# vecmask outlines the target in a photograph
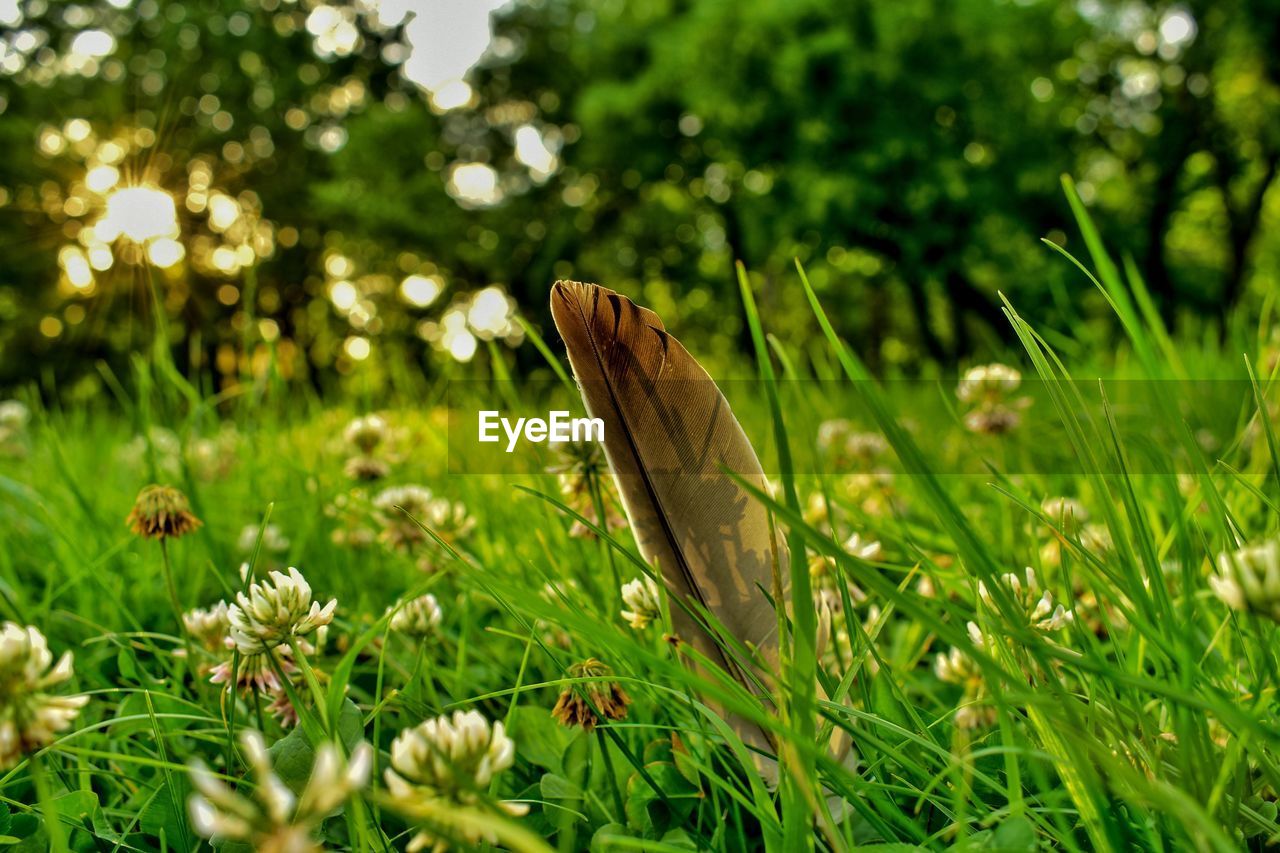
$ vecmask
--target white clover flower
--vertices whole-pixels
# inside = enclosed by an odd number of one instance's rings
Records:
[[[26,405],[16,400],[0,401],[0,455],[17,456],[25,455],[27,427],[30,417],[30,412]]]
[[[963,690],[961,704],[957,707],[954,717],[957,727],[970,730],[990,725],[996,720],[996,710],[987,700],[987,688],[982,671],[973,658],[957,647],[953,647],[947,653],[938,655],[935,659],[934,671],[939,680],[961,686]],[[977,625],[969,621],[967,628],[972,644],[981,649],[984,645],[984,639]]]
[[[1046,589],[1042,590],[1032,567],[1026,567],[1025,572],[1025,582],[1015,573],[1006,573],[1000,579],[1014,600],[1025,612],[1031,627],[1046,632],[1060,630],[1073,621],[1075,614],[1060,604],[1055,607],[1052,592]],[[979,582],[978,593],[983,602],[989,606],[994,606],[991,595],[984,582]]]
[[[853,639],[849,631],[848,617],[844,616],[843,600],[838,590],[820,589],[814,593],[814,604],[817,617],[816,656],[825,668],[833,674],[843,675],[855,662]],[[867,609],[867,617],[861,621],[864,633],[870,638],[875,635],[883,614],[878,606],[873,605]],[[863,655],[862,671],[871,676],[878,674],[880,665],[868,648]],[[849,593],[857,592],[858,596],[851,595],[851,604],[859,604],[866,600],[865,593],[850,584]]]
[[[389,624],[392,630],[416,638],[424,638],[434,633],[442,620],[442,611],[434,595],[424,594],[405,603],[393,615]]]
[[[853,425],[849,420],[840,418],[823,421],[819,425],[817,435],[817,443],[820,449],[826,451],[838,451],[848,435],[852,432]]]
[[[483,806],[483,793],[494,777],[514,764],[515,744],[505,733],[501,722],[490,723],[476,711],[455,711],[452,716],[440,716],[403,731],[394,740],[391,747],[391,766],[385,770],[384,778],[393,807],[411,817],[432,816],[433,825],[443,821],[449,807]],[[489,830],[471,823],[455,827],[458,834],[470,843],[497,843],[496,836]],[[405,848],[412,853],[434,844],[433,850],[443,850],[448,845],[426,828],[421,828]],[[527,812],[527,805],[502,801],[497,806],[508,815],[519,816]]]
[[[854,532],[844,543],[844,550],[849,554],[861,560],[871,562],[880,561],[883,557],[883,549],[879,540],[871,540]]]
[[[936,655],[934,668],[935,674],[941,681],[964,686],[979,686],[983,681],[983,675],[975,660],[958,647],[953,647],[947,653]],[[980,649],[985,645],[983,637],[976,623],[969,621],[966,626],[971,642]]]
[[[198,478],[205,480],[215,479],[226,475],[238,460],[238,449],[240,442],[240,437],[234,426],[225,423],[216,435],[204,437],[198,437],[191,440],[186,452],[186,456],[191,468]]]
[[[14,432],[19,432],[25,429],[31,417],[29,408],[19,400],[5,400],[0,402],[0,429],[10,430]]]
[[[1280,622],[1280,540],[1273,540],[1266,543],[1220,554],[1217,561],[1217,573],[1209,578],[1210,587],[1216,595],[1232,609],[1253,612]]]
[[[466,507],[461,503],[440,497],[429,502],[425,516],[419,519],[434,532],[447,542],[454,542],[467,536],[475,526],[475,520],[470,516]]]
[[[237,539],[237,549],[242,554],[251,554],[257,544],[260,528],[262,532],[262,551],[266,553],[282,554],[290,548],[290,540],[286,537],[278,526],[269,523],[264,529],[256,524],[248,524],[243,527]]]
[[[1042,512],[1052,521],[1068,529],[1073,529],[1078,525],[1089,520],[1090,515],[1083,505],[1076,499],[1067,497],[1051,497],[1044,500],[1041,505]]]
[[[309,634],[332,621],[337,602],[333,599],[323,606],[312,600],[312,591],[302,574],[296,568],[290,567],[287,575],[277,571],[271,572],[267,580],[253,583],[247,593],[238,593],[228,612],[231,638],[242,654],[261,653]]]
[[[417,522],[430,526],[427,520],[434,497],[428,488],[417,485],[404,485],[385,488],[375,496],[372,503],[382,527],[382,540],[394,550],[407,551],[420,544],[426,543],[430,538]]]
[[[963,417],[965,428],[973,432],[988,434],[1002,434],[1015,429],[1021,422],[1020,410],[1030,404],[1030,399],[1025,397],[1014,400],[1008,399],[1021,385],[1021,374],[1014,368],[999,363],[970,368],[957,385],[956,393],[959,400],[972,408]]]
[[[661,619],[661,601],[658,586],[652,578],[646,575],[624,584],[621,588],[621,599],[626,608],[621,611],[622,618],[635,630],[642,630],[652,623]]]
[[[1097,556],[1105,554],[1114,548],[1114,542],[1109,528],[1105,525],[1093,523],[1084,525],[1080,535],[1080,543],[1085,549]]]
[[[221,601],[209,608],[195,608],[184,613],[182,617],[185,630],[190,634],[208,651],[219,651],[225,647],[230,628],[228,613],[229,608],[225,601]]]
[[[45,637],[38,629],[5,622],[0,629],[0,771],[19,763],[23,755],[51,744],[57,733],[66,729],[88,701],[88,696],[59,696],[46,692],[51,688],[68,680],[73,675],[73,655],[68,651],[54,664]]]
[[[401,515],[396,507],[400,507],[415,517],[421,517],[427,513],[427,508],[433,498],[431,490],[423,486],[417,485],[403,485],[385,488],[374,497],[373,502],[374,508],[388,516],[393,513]]]
[[[254,776],[255,786],[251,797],[240,794],[214,775],[202,762],[193,761],[190,768],[191,780],[197,791],[187,802],[194,829],[204,837],[221,841],[245,842],[261,853],[319,853],[323,848],[315,837],[322,821],[349,797],[367,783],[373,763],[373,749],[363,741],[353,750],[349,761],[343,758],[335,743],[323,743],[317,751],[309,779],[300,797],[295,797],[274,772],[265,741],[259,732],[248,730],[241,733],[241,747]]]
[[[875,433],[854,431],[852,423],[845,419],[835,419],[822,422],[819,426],[817,440],[819,449],[831,457],[837,465],[857,464],[866,467],[871,465],[888,450],[888,444],[882,435]]]
[[[976,404],[1000,402],[1009,395],[1017,391],[1021,384],[1022,377],[1019,371],[1007,365],[995,363],[970,368],[957,385],[956,394],[960,401],[967,404]]]
[[[152,426],[145,435],[138,435],[125,444],[118,448],[117,455],[120,462],[130,469],[143,468],[153,455],[159,471],[169,476],[175,476],[181,472],[182,442],[176,433],[164,427]]]
[[[343,432],[343,438],[345,442],[366,456],[387,439],[389,432],[387,423],[381,416],[374,414],[354,419],[348,423]]]

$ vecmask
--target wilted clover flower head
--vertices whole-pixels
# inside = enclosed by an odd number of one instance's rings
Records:
[[[185,630],[191,635],[207,650],[213,652],[222,650],[225,646],[230,627],[228,612],[229,608],[225,601],[221,601],[209,608],[195,608],[184,613],[182,617]]]
[[[259,853],[319,853],[323,848],[315,837],[322,821],[350,796],[366,784],[372,767],[373,749],[366,743],[360,743],[353,751],[349,761],[343,758],[336,744],[326,742],[319,747],[306,786],[297,798],[274,772],[265,741],[257,731],[247,730],[240,735],[242,750],[254,777],[255,785],[251,796],[242,795],[220,780],[199,760],[191,763],[191,780],[197,791],[189,798],[188,807],[194,828],[202,836],[220,841],[236,841],[248,844]]]
[[[373,414],[352,420],[344,429],[343,436],[345,442],[363,454],[368,455],[383,442],[387,439],[389,432],[387,423],[381,416]]]
[[[234,686],[243,694],[255,689],[260,693],[270,695],[279,695],[285,692],[277,671],[271,660],[273,655],[282,672],[292,680],[299,670],[293,659],[292,649],[288,646],[277,646],[269,655],[265,652],[240,655],[238,667],[234,667]],[[214,684],[226,684],[229,692],[232,688],[234,658],[227,658],[210,669],[210,682]],[[304,641],[300,641],[300,649],[308,654],[313,650]],[[234,643],[228,638],[227,643],[230,648],[234,648]]]
[[[0,771],[18,764],[24,754],[48,745],[58,733],[68,727],[88,700],[88,696],[56,696],[46,691],[69,679],[73,673],[73,659],[70,652],[64,653],[55,666],[44,635],[37,629],[6,622],[0,629]]]
[[[553,716],[564,725],[570,727],[579,726],[590,733],[598,723],[601,716],[609,720],[623,720],[627,715],[627,708],[631,700],[618,682],[598,680],[576,685],[567,685],[561,693],[552,712]],[[612,669],[597,659],[591,658],[569,667],[569,678],[579,679],[586,678],[605,679],[612,675]]]
[[[1280,622],[1280,540],[1273,540],[1263,544],[1220,554],[1217,561],[1217,573],[1210,577],[1210,585],[1214,593],[1229,606],[1235,610],[1252,612]]]
[[[621,612],[622,617],[633,629],[641,630],[661,618],[660,592],[656,583],[651,577],[646,575],[624,584],[621,588],[621,599],[625,608]]]
[[[196,530],[202,524],[191,512],[187,497],[180,491],[171,487],[153,484],[145,487],[140,491],[126,521],[135,534],[142,537],[161,539],[179,537]]]
[[[1027,567],[1023,579],[1015,573],[1007,573],[1001,577],[1001,581],[1014,600],[1026,613],[1031,627],[1043,631],[1053,631],[1061,629],[1074,620],[1074,614],[1059,603],[1055,608],[1053,594],[1047,589],[1042,590],[1032,567]],[[991,594],[984,583],[980,581],[978,590],[980,598],[989,606],[993,605]]]
[[[433,823],[440,823],[444,816],[437,816],[440,807],[479,805],[482,801],[482,793],[496,775],[513,765],[515,753],[515,743],[506,735],[501,721],[491,724],[477,711],[455,711],[452,716],[440,716],[403,731],[394,740],[391,747],[391,766],[385,770],[384,778],[394,807],[410,817],[431,814]],[[434,850],[443,850],[447,845],[424,827],[411,839],[406,850],[413,853],[434,844]],[[483,840],[496,844],[496,838],[474,826],[463,826],[457,831],[473,843]],[[505,802],[498,805],[508,814],[518,816],[528,811],[524,804]]]
[[[312,633],[318,628],[331,622],[337,605],[335,598],[323,606],[313,600],[311,588],[301,573],[291,566],[286,574],[276,571],[271,572],[268,579],[253,583],[247,592],[237,593],[236,601],[228,610],[231,638],[242,654],[261,653]]]
[[[347,477],[354,480],[371,481],[381,479],[387,476],[390,470],[389,465],[376,457],[361,454],[348,458],[344,464],[343,471]]]
[[[442,619],[442,611],[434,595],[425,594],[407,602],[394,613],[389,623],[392,630],[416,638],[424,638],[434,633]]]

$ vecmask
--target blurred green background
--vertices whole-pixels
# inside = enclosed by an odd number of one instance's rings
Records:
[[[46,394],[79,400],[96,394],[164,329],[179,368],[223,392],[262,372],[323,391],[359,381],[363,389],[383,389],[403,374],[486,375],[495,357],[517,373],[541,364],[516,317],[547,328],[546,291],[556,277],[599,281],[653,306],[713,369],[736,359],[745,340],[731,264],[741,258],[754,274],[769,327],[781,336],[802,334],[808,314],[794,281],[793,258],[801,259],[841,330],[880,372],[906,375],[1001,353],[1012,336],[996,292],[1051,328],[1087,329],[1104,346],[1112,331],[1103,299],[1041,237],[1083,255],[1059,181],[1069,173],[1112,247],[1131,255],[1168,320],[1186,340],[1211,338],[1264,302],[1280,275],[1280,197],[1272,190],[1280,152],[1280,6],[1273,0],[1192,3],[927,0],[822,3],[803,0],[548,0],[502,4],[489,0],[196,0],[0,1],[0,388],[38,381]]]

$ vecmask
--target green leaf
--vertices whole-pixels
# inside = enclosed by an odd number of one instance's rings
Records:
[[[620,844],[612,843],[614,839],[623,838],[629,839],[633,837],[625,827],[616,823],[610,823],[602,826],[594,833],[589,844],[589,853],[611,853],[616,850],[625,849]]]
[[[1006,853],[1030,853],[1037,849],[1036,833],[1033,825],[1027,818],[1019,816],[1007,819],[994,829],[981,846],[982,850],[999,851]]]
[[[129,693],[120,704],[115,715],[120,722],[113,724],[111,731],[115,736],[126,737],[152,730],[152,725],[147,702],[147,694],[142,692]],[[195,721],[188,719],[178,719],[174,717],[189,717],[199,715],[198,710],[168,694],[155,692],[150,694],[151,703],[156,715],[155,722],[163,732],[173,732],[188,728]]]
[[[698,850],[697,845],[684,829],[677,828],[669,831],[662,836],[661,841],[665,844],[679,849]]]
[[[161,789],[156,796],[152,797],[140,816],[139,825],[146,834],[159,838],[163,837],[170,848],[181,845],[186,835],[186,801],[192,789],[186,775],[182,774],[172,777],[172,798],[166,789],[163,777],[158,780]]]
[[[296,794],[300,794],[309,779],[315,758],[315,746],[300,725],[270,747],[268,751],[277,774],[287,787]],[[348,698],[340,708],[336,729],[340,742],[348,754],[363,737],[363,718],[358,707]]]
[[[70,820],[78,820],[86,815],[92,814],[99,804],[97,795],[93,791],[85,790],[76,790],[55,797],[54,802],[60,817]]]
[[[542,776],[539,784],[541,796],[547,800],[581,799],[582,795],[581,789],[567,778],[553,773],[547,773]]]
[[[511,722],[511,735],[519,745],[519,755],[533,764],[549,771],[564,775],[563,757],[568,747],[572,733],[554,720],[546,709],[521,704],[514,709]]]
[[[629,780],[625,806],[629,825],[634,829],[643,832],[650,837],[659,837],[668,830],[684,825],[692,812],[698,796],[698,790],[683,777],[673,763],[665,762],[647,765],[646,770],[666,795],[661,797],[636,773]]]

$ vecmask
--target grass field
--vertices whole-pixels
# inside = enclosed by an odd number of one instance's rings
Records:
[[[874,385],[816,305],[813,341],[758,341],[773,368],[733,399],[778,488],[764,500],[791,544],[790,605],[773,703],[689,661],[690,651],[668,637],[670,610],[637,554],[598,456],[546,461],[558,473],[450,475],[445,411],[394,399],[326,407],[263,387],[234,400],[207,398],[159,357],[142,358],[117,395],[75,408],[9,405],[0,475],[0,616],[9,622],[0,650],[0,841],[12,850],[385,849],[499,846],[522,850],[845,849],[1153,850],[1261,848],[1280,840],[1276,622],[1280,617],[1280,497],[1270,325],[1236,331],[1226,345],[1169,340],[1136,279],[1108,262],[1086,223],[1100,289],[1114,305],[1124,342],[1077,364],[1097,343],[1007,312],[1025,351],[1008,355],[1027,380],[1020,386],[998,370],[957,398],[954,378],[913,387],[945,403],[950,459],[980,462],[979,473],[957,474],[921,449],[943,428],[907,397]],[[1095,403],[1097,375],[1149,382],[1149,417],[1168,441],[1138,460],[1107,406]],[[1207,449],[1174,379],[1228,378],[1246,389],[1237,410],[1220,413],[1234,430]],[[777,743],[778,771],[739,741],[727,718],[757,721]],[[53,659],[73,651],[75,668],[48,678],[20,625],[46,635]],[[140,489],[153,482],[183,493],[152,495],[170,514],[141,507],[143,538],[125,525]],[[315,608],[292,579],[267,574],[294,566],[305,576]],[[234,615],[217,608],[265,581]],[[868,421],[848,428],[830,421],[846,409]],[[1033,423],[1055,424],[1053,442],[1039,438]],[[804,299],[802,273],[784,285]],[[1017,401],[1035,384],[1032,411]]]

